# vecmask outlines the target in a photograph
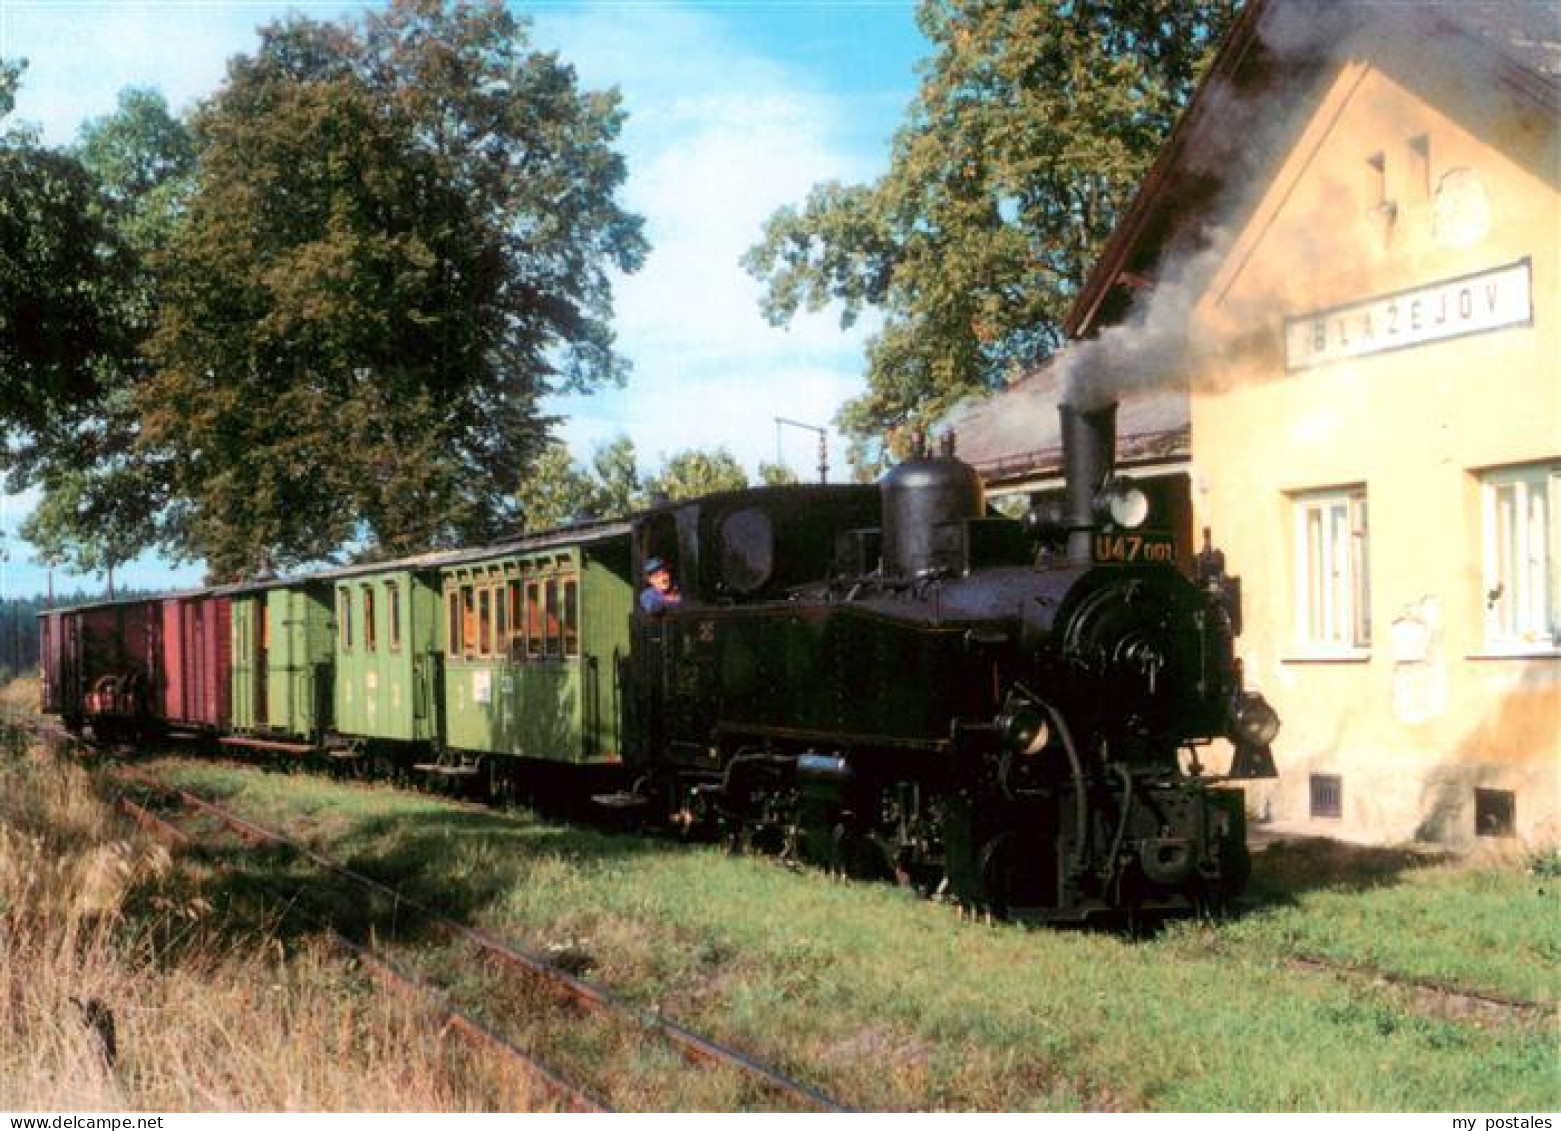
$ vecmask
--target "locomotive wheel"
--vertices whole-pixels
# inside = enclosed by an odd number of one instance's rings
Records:
[[[985,842],[978,857],[978,865],[982,897],[987,909],[1000,917],[1006,915],[1016,889],[1019,864],[1017,857],[1017,839],[1011,831],[1005,831]]]
[[[836,865],[842,873],[853,879],[864,880],[888,880],[896,877],[894,862],[881,843],[870,834],[859,834],[840,824],[835,827],[832,838]]]

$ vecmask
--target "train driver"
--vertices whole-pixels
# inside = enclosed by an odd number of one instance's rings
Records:
[[[643,566],[647,585],[640,595],[640,607],[645,613],[656,614],[681,603],[681,594],[675,586],[669,569],[660,557],[650,557]]]

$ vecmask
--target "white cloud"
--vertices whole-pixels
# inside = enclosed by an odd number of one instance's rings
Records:
[[[871,177],[887,156],[853,142],[852,103],[823,91],[804,73],[746,49],[726,34],[722,23],[703,14],[658,8],[602,11],[538,22],[538,37],[551,36],[579,66],[585,82],[612,81],[622,89],[630,115],[622,139],[631,172],[624,196],[626,205],[645,216],[652,252],[640,273],[620,281],[616,290],[619,348],[635,365],[628,390],[556,399],[550,407],[569,418],[562,433],[578,456],[619,433],[633,438],[645,462],[686,447],[726,447],[750,468],[775,457],[775,415],[827,425],[844,401],[860,393],[865,325],[845,334],[832,315],[800,316],[786,329],[771,327],[760,314],[761,285],[742,269],[739,259],[762,235],[763,223],[776,208],[801,201],[811,186],[826,179],[853,181]],[[805,472],[816,462],[808,434],[792,431],[784,437],[788,460]],[[832,466],[845,475],[843,440],[831,434]]]

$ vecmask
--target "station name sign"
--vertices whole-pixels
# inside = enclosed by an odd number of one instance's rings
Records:
[[[1525,260],[1468,276],[1286,319],[1285,328],[1286,370],[1295,371],[1382,352],[1514,326],[1533,324],[1531,260]]]

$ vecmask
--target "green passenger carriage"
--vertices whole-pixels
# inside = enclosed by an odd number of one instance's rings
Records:
[[[446,553],[339,571],[326,575],[333,593],[335,686],[334,693],[334,729],[349,745],[359,741],[436,745],[441,741],[439,608],[437,563],[453,555]]]
[[[629,530],[627,523],[603,523],[534,537],[506,547],[494,547],[443,563],[439,570],[443,664],[444,747],[458,756],[504,756],[576,766],[615,764],[621,760],[619,667],[628,654],[630,613],[637,593],[631,576]]]
[[[233,729],[241,734],[306,748],[317,743],[332,725],[332,622],[328,586],[315,578],[234,588],[232,592],[232,646],[231,713]]]

